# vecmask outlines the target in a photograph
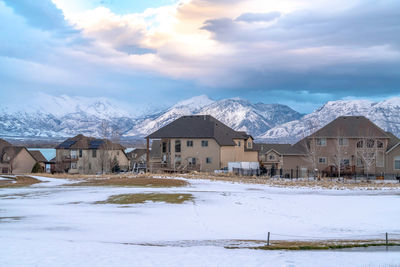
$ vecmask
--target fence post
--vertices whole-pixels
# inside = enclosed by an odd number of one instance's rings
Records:
[[[386,238],[386,245],[388,245],[388,233],[385,234]]]
[[[268,232],[267,242],[267,246],[271,245],[270,244],[270,232]]]

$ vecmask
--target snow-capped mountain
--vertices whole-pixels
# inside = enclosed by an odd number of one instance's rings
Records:
[[[66,96],[55,97],[44,95],[38,105],[33,105],[36,109],[30,108],[24,111],[12,112],[6,110],[0,111],[0,136],[15,137],[68,137],[80,133],[92,136],[102,136],[101,129],[101,123],[105,122],[125,136],[135,138],[142,138],[180,117],[185,115],[208,114],[215,117],[234,129],[248,132],[255,136],[279,124],[300,118],[302,115],[286,106],[275,104],[265,104],[261,103],[253,104],[246,100],[240,99],[227,99],[215,101],[204,95],[195,97],[179,102],[162,112],[139,117],[132,116],[122,108],[106,99],[97,99],[77,98]]]
[[[400,98],[395,97],[380,102],[376,102],[365,100],[348,100],[330,101],[315,111],[297,120],[291,121],[267,130],[264,134],[259,135],[257,139],[261,139],[272,142],[288,142],[293,143],[317,130],[336,118],[340,116],[362,115],[368,118],[373,122],[386,131],[389,131],[400,137]]]
[[[151,133],[180,117],[184,115],[211,115],[222,122],[236,130],[245,131],[253,135],[257,135],[281,123],[300,118],[302,115],[286,106],[277,104],[265,104],[261,103],[253,104],[246,100],[237,98],[214,101],[205,96],[199,96],[180,102],[167,110],[155,116],[150,116],[137,124],[127,135],[130,136],[143,136]]]
[[[95,136],[100,136],[102,122],[106,121],[111,128],[118,129],[123,132],[132,128],[136,121],[123,109],[103,98],[90,99],[90,98],[63,96],[57,97],[42,94],[40,100],[34,100],[32,104],[28,106],[22,111],[13,112],[8,109],[4,108],[0,111],[0,136],[7,137],[67,137],[80,133]]]
[[[195,97],[179,102],[170,108],[164,111],[159,113],[146,116],[137,123],[130,131],[125,134],[128,136],[141,137],[149,134],[173,121],[182,116],[187,115],[192,115],[198,113],[201,108],[208,105],[212,104],[214,101],[204,95],[199,96]]]
[[[211,115],[234,129],[248,132],[258,139],[270,142],[294,142],[327,124],[338,116],[347,115],[363,115],[370,119],[383,129],[400,136],[400,98],[392,98],[379,102],[375,102],[367,100],[350,100],[330,101],[315,111],[305,116],[284,105],[274,104],[254,103],[237,98],[215,101],[204,95],[188,99],[177,103],[164,111],[139,117],[130,114],[127,109],[118,104],[102,98],[95,99],[65,96],[53,97],[44,95],[37,105],[31,105],[26,110],[12,111],[3,106],[0,111],[0,137],[62,138],[72,136],[79,133],[98,137],[102,136],[102,123],[106,122],[110,127],[117,130],[125,137],[141,139],[145,136],[184,115]]]
[[[266,131],[264,129],[269,129],[284,122],[291,121],[295,119],[299,119],[302,115],[299,113],[284,105],[274,104],[267,104],[261,103],[253,104],[246,100],[240,99],[227,99],[218,101],[204,107],[197,113],[200,114],[212,115],[217,119],[236,130],[245,131],[255,136]]]

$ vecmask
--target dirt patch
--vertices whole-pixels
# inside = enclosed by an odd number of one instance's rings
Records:
[[[1,180],[0,187],[1,188],[5,188],[20,187],[29,186],[33,184],[40,183],[41,181],[35,178],[28,176],[8,176],[4,178],[10,179],[8,180]]]
[[[187,186],[190,184],[184,180],[176,179],[154,178],[145,177],[125,178],[112,177],[112,178],[90,179],[77,183],[72,184],[68,184],[68,186],[120,186],[143,187],[160,188],[171,187],[180,187]]]
[[[123,204],[121,205],[128,204],[142,204],[149,201],[154,202],[162,202],[172,204],[181,204],[187,201],[193,201],[194,198],[192,194],[171,194],[149,193],[142,193],[138,194],[127,194],[115,195],[111,196],[105,201],[99,201],[95,204]]]
[[[25,217],[21,216],[12,216],[10,217],[0,217],[0,223],[10,223],[22,220]]]
[[[273,241],[268,245],[265,244],[261,246],[250,246],[245,248],[251,249],[264,250],[325,250],[334,249],[357,248],[361,248],[383,246],[400,246],[400,240],[392,240],[386,244],[386,242],[381,240],[328,240],[326,241]],[[224,248],[231,249],[239,249],[245,247],[233,246],[227,246]]]

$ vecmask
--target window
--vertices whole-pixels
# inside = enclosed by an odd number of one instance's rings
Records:
[[[81,150],[83,149],[79,149],[79,158],[82,158],[83,151]]]
[[[213,163],[212,162],[212,159],[209,157],[206,158],[206,163],[209,164]]]
[[[326,146],[326,138],[317,138],[317,146]]]
[[[270,154],[268,157],[270,161],[276,160],[275,159],[275,155],[274,154]]]
[[[162,142],[162,152],[165,153],[167,152],[167,143],[166,142]]]
[[[346,138],[339,138],[339,146],[348,146],[348,139]]]
[[[196,165],[196,158],[188,158],[188,164],[191,165]]]
[[[326,164],[327,158],[325,157],[321,157],[318,159],[318,163],[322,164]]]
[[[396,156],[395,158],[394,156],[394,169],[396,170],[400,170],[400,156]]]
[[[89,170],[91,170],[91,163],[89,163],[88,166]]]
[[[240,148],[241,145],[241,141],[238,141],[237,144]]]
[[[367,149],[368,148],[373,148],[374,146],[375,141],[372,139],[368,139],[366,142]]]
[[[92,157],[95,158],[97,157],[97,151],[98,150],[94,149],[92,151]]]
[[[384,155],[383,151],[378,151],[376,155],[376,166],[379,167],[384,167]]]
[[[364,144],[363,140],[361,140],[357,142],[357,148],[363,148],[363,142]]]
[[[175,151],[176,153],[180,153],[181,151],[181,141],[179,140],[175,140]]]
[[[377,143],[377,148],[383,148],[383,142],[382,142],[378,140]]]
[[[250,141],[248,141],[247,146],[248,148],[252,148],[252,142]]]
[[[343,159],[342,161],[341,159],[341,163],[340,166],[343,167],[349,167],[350,165],[350,160],[348,159]]]
[[[188,140],[187,143],[187,147],[193,147],[193,141],[192,140]]]
[[[77,163],[76,162],[72,162],[71,165],[71,169],[77,169]]]
[[[179,155],[175,155],[175,164],[177,165],[181,165],[181,156]]]
[[[201,143],[202,147],[208,147],[208,141],[206,140],[202,140]]]
[[[76,159],[77,157],[77,151],[75,150],[71,150],[70,153],[70,155],[72,159]]]

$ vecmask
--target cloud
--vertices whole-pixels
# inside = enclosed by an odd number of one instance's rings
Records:
[[[32,1],[28,0],[2,0],[5,4],[13,9],[16,14],[20,15],[26,19],[29,24],[40,29],[48,31],[55,31],[65,33],[73,33],[77,32],[65,21],[62,11],[59,9],[49,0]]]
[[[188,96],[203,89],[213,96],[263,93],[267,98],[269,92],[281,92],[285,100],[291,97],[294,102],[302,91],[309,98],[320,99],[320,94],[335,97],[389,94],[397,94],[399,85],[400,52],[399,19],[400,1],[356,0],[283,0],[279,1],[265,0],[181,0],[176,3],[147,9],[142,12],[117,14],[115,10],[99,5],[93,9],[65,8],[67,1],[56,1],[57,7],[49,1],[6,1],[7,7],[3,7],[0,0],[0,24],[7,25],[0,34],[0,55],[16,59],[0,62],[0,68],[7,70],[11,65],[17,72],[4,71],[2,80],[17,82],[31,84],[30,88],[64,93],[107,94],[117,93],[124,96],[154,98]],[[59,38],[53,33],[75,31],[74,36],[84,41],[71,42],[68,38]],[[52,74],[54,78],[37,75],[47,70]]]
[[[281,13],[279,12],[271,12],[267,13],[247,13],[241,14],[237,19],[236,17],[236,21],[253,22],[267,22],[275,19],[281,16]]]

